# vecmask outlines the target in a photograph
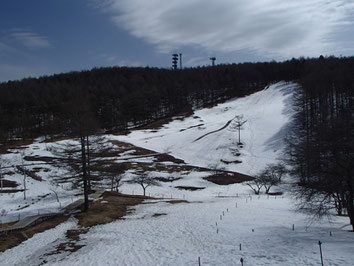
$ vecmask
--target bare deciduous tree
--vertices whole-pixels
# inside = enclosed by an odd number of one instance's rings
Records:
[[[113,191],[119,192],[119,187],[123,184],[122,179],[124,178],[124,174],[127,169],[126,165],[121,163],[122,164],[118,164],[114,163],[103,168],[103,174],[107,176],[110,180],[111,184],[110,187],[112,192]]]
[[[257,175],[256,180],[258,180],[264,187],[267,194],[268,194],[271,188],[272,187],[281,183],[281,179],[282,177],[285,173],[285,167],[279,164],[268,164],[264,170],[263,170]]]
[[[261,188],[262,190],[263,184],[259,178],[257,176],[255,179],[246,183],[254,192],[257,195],[259,195]]]
[[[239,131],[238,132],[238,144],[242,144],[241,141],[241,129],[243,129],[242,127],[247,121],[248,120],[244,120],[243,115],[236,115],[231,124],[231,129]]]
[[[146,193],[146,188],[150,186],[159,186],[159,183],[152,177],[147,174],[142,174],[137,176],[136,176],[128,183],[139,184],[142,188],[143,190],[143,194],[145,197]]]

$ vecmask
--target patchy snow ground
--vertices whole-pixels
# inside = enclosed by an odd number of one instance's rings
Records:
[[[279,82],[264,90],[243,98],[235,99],[208,109],[196,110],[194,116],[183,119],[183,121],[175,120],[158,130],[144,130],[134,131],[127,136],[119,136],[117,139],[142,147],[160,152],[168,152],[175,157],[182,159],[189,164],[205,167],[217,164],[229,170],[251,175],[256,173],[268,163],[273,163],[280,156],[283,145],[283,137],[290,126],[291,117],[293,113],[291,106],[291,97],[297,85],[292,83]],[[241,156],[237,157],[231,153],[237,147],[238,137],[238,132],[232,129],[232,123],[224,129],[206,136],[198,140],[199,137],[222,128],[237,115],[243,115],[244,120],[248,120],[241,131],[241,141],[245,146],[239,149]],[[231,164],[223,164],[220,160],[231,161],[238,159],[243,163]]]
[[[244,198],[224,199],[208,199],[202,202],[177,204],[161,203],[150,205],[142,205],[136,210],[136,214],[123,221],[118,221],[111,224],[97,227],[88,234],[82,242],[88,246],[57,263],[57,265],[66,265],[70,264],[81,265],[196,265],[199,256],[203,265],[236,265],[242,256],[246,265],[319,265],[320,257],[317,243],[319,239],[323,242],[323,249],[326,265],[351,265],[354,258],[353,249],[354,235],[336,228],[342,223],[335,223],[331,226],[327,225],[315,226],[306,230],[306,221],[303,216],[294,214],[289,208],[291,202],[287,199],[268,199],[264,196],[260,199],[253,197],[251,201]],[[155,213],[166,213],[166,216],[152,217]],[[296,226],[296,230],[292,231],[293,222]],[[333,236],[329,237],[329,231],[333,231]],[[241,243],[242,251],[238,250]]]
[[[240,258],[244,258],[244,265],[320,265],[320,258],[318,240],[322,242],[324,265],[353,265],[354,257],[354,234],[349,232],[348,217],[334,217],[331,222],[326,221],[310,223],[307,216],[294,211],[294,201],[288,192],[288,185],[283,185],[276,190],[285,192],[283,196],[254,196],[245,184],[236,184],[220,187],[201,178],[206,175],[202,172],[186,171],[178,181],[162,183],[160,187],[148,187],[146,193],[166,200],[150,201],[135,207],[135,211],[121,220],[91,228],[87,234],[82,235],[79,244],[86,245],[74,253],[64,253],[49,255],[61,241],[65,241],[65,230],[77,227],[76,220],[70,220],[55,228],[39,234],[10,250],[0,253],[0,265],[38,265],[45,260],[47,265],[198,265],[198,256],[201,260],[201,265],[240,265]],[[226,164],[222,166],[228,169],[248,174],[253,174],[262,169],[267,163],[275,162],[281,153],[283,135],[288,130],[292,113],[291,106],[291,95],[297,84],[277,83],[263,91],[210,108],[196,111],[194,116],[180,121],[176,120],[166,125],[157,132],[151,130],[135,131],[127,136],[108,136],[159,152],[169,152],[191,164],[206,167],[213,164],[221,164],[220,160],[230,161],[236,159],[229,147],[236,147],[237,133],[227,128],[208,135],[196,141],[199,137],[221,128],[236,115],[243,115],[247,121],[241,133],[241,139],[244,144],[237,159],[242,160],[242,164]],[[11,196],[15,200],[14,207],[21,203],[21,192],[10,195],[0,196],[0,203],[11,204]],[[138,185],[124,184],[121,189],[123,193],[134,194],[142,194],[142,189]],[[46,194],[51,187],[45,188],[34,182],[29,188],[35,196],[41,190]],[[195,186],[206,188],[198,191],[178,190],[174,186]],[[175,199],[183,199],[189,202],[173,204],[166,202],[171,197]],[[172,173],[158,172],[155,176],[170,177]],[[39,147],[32,155],[41,151],[45,147]],[[145,162],[154,158],[140,158]],[[59,188],[64,197],[65,189]]]
[[[1,254],[1,258],[5,265],[22,265],[25,260],[27,265],[38,265],[41,261],[46,260],[46,265],[197,265],[200,256],[202,265],[238,265],[242,256],[246,265],[320,265],[320,258],[318,241],[321,240],[325,265],[351,265],[354,258],[353,245],[354,235],[343,229],[348,219],[344,217],[337,218],[331,223],[325,222],[308,225],[307,217],[295,212],[291,208],[293,201],[287,196],[283,197],[251,196],[245,195],[248,189],[241,185],[232,185],[234,197],[217,197],[210,195],[210,191],[196,192],[202,201],[192,200],[188,203],[173,204],[163,201],[148,201],[144,204],[137,206],[136,211],[125,219],[108,224],[94,227],[86,234],[81,236],[82,240],[76,244],[86,246],[72,254],[65,253],[47,256],[64,237],[64,232],[59,228],[53,229],[40,234],[17,247]],[[76,225],[71,222],[63,226],[70,228]],[[291,228],[295,225],[294,232]],[[53,232],[58,235],[53,236]],[[16,256],[12,254],[22,254]]]

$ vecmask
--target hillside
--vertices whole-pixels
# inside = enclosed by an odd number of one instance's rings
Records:
[[[277,162],[284,148],[283,137],[292,127],[292,96],[299,88],[296,83],[279,82],[268,86],[263,90],[242,98],[235,98],[224,103],[207,108],[195,110],[190,117],[175,117],[168,123],[159,128],[134,130],[128,135],[105,135],[105,139],[114,147],[116,154],[111,157],[114,163],[125,163],[129,166],[122,181],[128,181],[143,173],[159,178],[159,186],[147,187],[147,195],[155,198],[146,199],[140,204],[130,208],[130,212],[120,219],[106,224],[87,226],[80,225],[80,216],[74,216],[54,228],[38,234],[19,245],[0,254],[1,261],[7,265],[155,265],[197,265],[199,256],[202,265],[237,265],[242,257],[246,265],[318,265],[320,261],[318,241],[322,241],[325,265],[350,265],[354,258],[352,248],[354,237],[349,231],[348,217],[333,216],[331,222],[310,220],[310,216],[295,211],[291,190],[291,180],[287,179],[285,183],[272,188],[270,192],[280,192],[274,196],[262,193],[257,197],[246,184],[237,182],[227,185],[218,185],[204,179],[218,172],[229,178],[238,178],[225,171],[216,171],[223,167],[228,170],[252,175],[263,169],[267,163]],[[54,173],[61,175],[65,173],[49,164],[29,167],[42,177],[44,181],[28,180],[28,199],[24,201],[22,192],[1,194],[0,204],[7,209],[7,214],[0,219],[4,221],[14,221],[16,217],[48,211],[57,211],[59,207],[52,190],[56,190],[63,205],[83,196],[80,189],[70,190],[70,181],[57,186],[52,183]],[[47,147],[57,143],[47,143],[42,137],[31,144],[22,146],[25,163],[49,161],[55,157]],[[246,121],[241,132],[243,147],[237,146],[238,134],[231,128],[234,115],[243,115]],[[142,194],[141,185],[124,182],[119,191],[131,195]],[[21,164],[21,155],[17,148],[7,150],[5,158],[13,164]],[[18,183],[17,189],[22,189],[22,174],[9,171],[4,178]],[[102,179],[96,184],[110,191],[110,179]],[[103,197],[95,201],[102,206],[108,203]],[[73,240],[69,235],[73,232],[79,232],[79,237]],[[70,241],[71,247],[63,248]],[[230,162],[236,160],[242,163]]]
[[[247,97],[231,100],[213,107],[195,111],[190,117],[180,119],[176,118],[170,123],[157,130],[142,130],[134,131],[129,135],[120,137],[117,139],[160,152],[166,152],[178,158],[182,159],[189,164],[212,168],[216,165],[221,168],[252,175],[263,169],[267,163],[274,163],[282,153],[284,136],[291,127],[292,107],[292,95],[298,84],[281,82],[269,86],[263,90]],[[236,115],[242,115],[246,121],[241,132],[241,140],[243,147],[238,147],[238,131],[233,127],[233,123],[227,123],[234,119]]]

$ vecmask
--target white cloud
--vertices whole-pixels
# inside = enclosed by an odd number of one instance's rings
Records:
[[[210,65],[211,63],[212,62],[204,57],[193,57],[189,59],[185,62],[183,62],[183,65],[187,67],[196,66],[206,65]]]
[[[117,56],[115,55],[105,54],[101,54],[94,58],[95,61],[101,62],[105,65],[108,65],[113,66],[111,65],[120,66],[135,67],[139,67],[146,66],[146,64],[136,60],[125,59],[121,59]]]
[[[15,30],[11,33],[11,37],[26,47],[30,49],[46,48],[51,46],[47,38],[43,36],[41,36],[33,32],[24,30]]]
[[[169,52],[184,46],[190,46],[202,48],[207,51],[228,52],[233,52],[245,49],[253,53],[271,56],[279,58],[297,56],[312,56],[320,54],[329,54],[340,46],[340,41],[335,38],[336,32],[344,27],[352,27],[353,22],[354,0],[231,0],[130,0],[105,0],[104,10],[110,12],[114,23],[128,31],[133,35],[157,46],[160,51]]]

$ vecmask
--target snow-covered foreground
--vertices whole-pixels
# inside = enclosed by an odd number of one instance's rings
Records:
[[[182,120],[175,120],[158,130],[144,130],[134,131],[127,136],[119,136],[118,139],[142,147],[160,152],[168,152],[175,157],[183,159],[187,163],[198,166],[209,167],[216,164],[229,170],[252,175],[263,169],[267,163],[273,163],[281,155],[284,135],[289,128],[292,114],[291,97],[298,84],[281,82],[272,85],[264,90],[243,98],[235,99],[208,109],[196,110],[194,116]],[[221,129],[237,115],[243,115],[244,120],[248,120],[241,131],[241,141],[245,147],[238,149],[241,154],[238,158],[233,153],[238,143],[238,131],[232,129],[232,123],[225,128],[212,134],[208,133]],[[242,163],[223,164],[221,160],[230,162],[239,159]],[[197,139],[205,135],[206,136],[198,140]]]
[[[23,265],[24,261],[29,265],[37,265],[43,261],[47,261],[47,265],[197,265],[200,256],[202,265],[239,265],[240,258],[244,258],[244,265],[320,265],[319,240],[323,243],[322,247],[325,265],[351,265],[354,258],[353,246],[354,234],[348,232],[342,228],[348,222],[346,218],[336,218],[332,223],[312,224],[309,228],[307,217],[294,212],[291,207],[293,203],[289,197],[269,197],[265,195],[248,197],[240,192],[247,191],[243,185],[232,185],[240,193],[238,197],[228,197],[224,198],[208,196],[203,192],[198,192],[200,197],[204,196],[204,200],[173,204],[163,201],[158,202],[150,201],[138,206],[133,214],[126,217],[126,220],[121,220],[105,225],[97,226],[91,229],[78,244],[87,245],[73,254],[67,253],[43,256],[54,250],[58,242],[57,238],[64,240],[64,231],[57,229],[53,229],[41,234],[13,249],[5,252],[1,256],[1,260],[4,265]],[[54,233],[62,232],[62,236],[51,237]],[[65,227],[73,226],[71,221]],[[291,230],[294,223],[295,229]],[[153,214],[162,214],[157,216]]]

